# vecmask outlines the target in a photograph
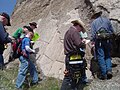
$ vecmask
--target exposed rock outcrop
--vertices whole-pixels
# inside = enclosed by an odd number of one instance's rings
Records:
[[[34,47],[37,48],[39,48],[39,51],[37,55],[36,56],[36,61],[39,68],[41,68],[41,69],[45,75],[61,78],[63,78],[64,62],[65,57],[64,55],[63,42],[63,38],[65,33],[68,29],[71,24],[70,25],[71,20],[76,19],[82,19],[86,24],[89,23],[90,18],[92,11],[92,5],[89,1],[89,0],[66,0],[33,0],[35,1],[29,0],[18,0],[18,2],[13,13],[12,18],[12,25],[15,26],[12,32],[19,26],[21,26],[31,21],[35,21],[38,22],[38,28],[35,30],[40,34],[40,38],[39,41],[36,42]],[[89,27],[88,25],[87,28]]]
[[[68,29],[71,24],[70,25],[71,20],[80,18],[86,25],[88,32],[87,30],[88,34],[90,29],[89,22],[90,24],[90,18],[92,13],[96,7],[100,7],[104,12],[104,15],[110,17],[114,26],[115,31],[119,31],[120,24],[120,9],[120,0],[18,0],[18,2],[16,6],[12,15],[12,24],[13,26],[9,29],[11,29],[11,33],[15,31],[17,28],[27,24],[32,21],[36,21],[38,23],[38,27],[36,30],[40,35],[40,39],[35,43],[34,48],[37,48],[38,52],[35,56],[36,63],[39,68],[37,69],[42,70],[42,71],[46,76],[50,76],[63,79],[64,62],[65,56],[64,57],[63,41],[64,35],[65,33]],[[90,87],[91,89],[89,90],[118,90],[120,89],[119,74],[120,76],[119,69],[119,64],[118,66],[115,70],[117,73],[113,79],[112,80],[100,82],[94,81]],[[88,46],[87,53],[87,59],[90,59],[91,55],[89,52],[90,48]],[[120,63],[119,60],[114,58],[116,63]],[[90,79],[90,73],[91,72],[87,71],[87,75],[89,76]],[[8,55],[8,51],[4,54]],[[111,83],[108,82],[110,81]]]

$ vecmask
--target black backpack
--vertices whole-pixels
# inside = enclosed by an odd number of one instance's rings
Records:
[[[96,32],[96,39],[105,40],[107,39],[108,40],[113,38],[113,33],[107,32],[109,31],[104,28],[102,28],[100,29]]]

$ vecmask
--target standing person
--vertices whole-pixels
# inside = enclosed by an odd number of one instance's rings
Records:
[[[8,62],[10,62],[16,59],[17,57],[17,51],[16,53],[17,47],[18,47],[21,40],[22,39],[26,36],[24,35],[26,35],[30,32],[32,31],[33,33],[33,29],[29,26],[23,26],[22,32],[20,34],[20,30],[19,28],[18,32],[16,32],[13,36],[15,40],[14,41],[11,45],[11,48]]]
[[[65,88],[67,87],[65,86],[69,86],[69,85],[71,82],[71,78],[69,70],[70,70],[69,63],[68,61],[70,60],[70,56],[74,55],[75,54],[79,54],[80,52],[80,48],[85,48],[85,42],[83,41],[82,40],[80,36],[79,32],[82,31],[84,32],[85,30],[84,23],[82,21],[78,20],[75,20],[71,22],[73,25],[73,27],[72,25],[66,33],[65,32],[64,41],[64,54],[66,55],[65,62],[66,69],[64,73],[65,74],[63,82],[61,88],[61,90],[70,90]],[[81,69],[83,70],[81,74],[82,76],[81,80],[82,80],[83,83],[87,83],[85,82],[86,76],[85,69]],[[71,86],[72,89],[76,87]]]
[[[25,26],[22,27],[24,28],[18,28],[13,34],[13,38],[17,39],[18,38],[23,34],[25,33],[27,27]],[[34,30],[36,27],[37,29],[37,23],[33,22],[31,22],[30,24],[29,22],[30,28]]]
[[[6,26],[11,26],[10,22],[10,18],[8,14],[4,12],[0,14],[0,69],[3,69],[4,65],[3,53],[4,49],[5,49],[4,44],[10,43],[12,41],[10,37],[9,39],[9,34],[6,32],[5,27]]]
[[[110,21],[107,17],[103,17],[102,15],[102,11],[98,10],[92,15],[91,19],[93,19],[93,23],[92,21],[91,25],[92,39],[93,43],[95,46],[96,55],[100,69],[101,73],[100,79],[104,80],[105,79],[111,79],[112,77],[112,70],[111,66],[111,64],[112,66],[110,53],[111,49],[111,42],[110,38],[111,38],[114,31],[113,32],[113,28]]]
[[[36,27],[37,29],[37,23],[36,22],[33,22],[29,23],[30,27],[34,30]]]
[[[21,89],[23,84],[26,77],[26,75],[29,69],[30,74],[32,78],[32,84],[37,84],[38,80],[38,74],[34,64],[33,63],[30,59],[30,57],[29,59],[30,53],[35,53],[35,50],[31,49],[30,46],[30,42],[34,34],[33,32],[29,32],[26,36],[22,41],[22,47],[21,45],[22,54],[19,59],[21,64],[20,67],[16,82],[16,87],[17,89]]]

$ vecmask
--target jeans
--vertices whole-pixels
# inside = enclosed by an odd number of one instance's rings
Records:
[[[19,59],[21,64],[19,70],[19,71],[16,82],[16,86],[17,88],[21,88],[23,83],[24,83],[26,76],[26,75],[29,69],[30,72],[30,76],[32,77],[32,83],[37,83],[38,81],[38,74],[34,64],[32,63],[33,62],[28,59],[22,56],[21,55]]]
[[[108,71],[112,72],[112,67],[110,66],[112,66],[110,53],[111,49],[111,44],[110,40],[102,40],[104,41],[100,40],[95,42],[96,54],[98,61],[99,67],[100,65],[101,74],[102,76],[106,76]]]
[[[0,69],[3,69],[4,63],[4,59],[2,54],[0,54]]]

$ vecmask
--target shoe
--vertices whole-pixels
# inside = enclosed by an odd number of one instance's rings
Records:
[[[88,80],[89,79],[86,79],[82,81],[82,84],[86,84],[89,83]]]
[[[111,79],[113,77],[112,72],[108,71],[107,74],[107,79]]]
[[[24,90],[21,88],[17,88],[14,90]]]
[[[0,70],[3,70],[7,67],[5,65],[0,64]]]
[[[112,67],[115,68],[113,67],[117,67],[117,64],[112,63]]]
[[[99,78],[99,79],[104,80],[108,79],[107,78],[106,74],[105,76],[101,75]]]
[[[35,83],[30,83],[30,86],[38,85],[40,83],[37,82]]]

